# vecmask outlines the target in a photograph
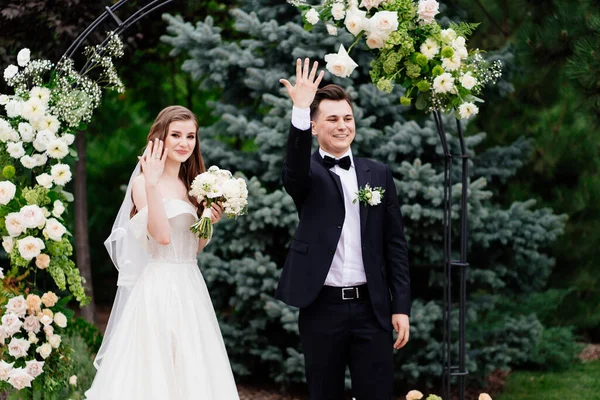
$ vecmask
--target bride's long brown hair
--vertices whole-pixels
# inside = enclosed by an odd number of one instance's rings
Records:
[[[190,110],[182,106],[176,105],[164,108],[157,116],[150,130],[147,138],[147,142],[153,141],[157,138],[164,142],[167,136],[170,123],[176,121],[187,121],[192,120],[198,130],[198,121],[196,117]],[[192,182],[195,177],[206,170],[200,148],[199,136],[196,134],[196,143],[192,154],[181,166],[179,172],[179,178],[185,185],[188,193]],[[188,195],[189,200],[198,208],[198,215],[201,215],[204,208],[203,204],[198,204],[197,199]],[[131,217],[137,213],[137,210],[134,204],[131,213]]]

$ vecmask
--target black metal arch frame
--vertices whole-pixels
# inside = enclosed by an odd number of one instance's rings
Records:
[[[460,145],[460,155],[452,155],[449,148],[443,124],[441,111],[434,111],[433,114],[443,150],[444,166],[444,215],[443,219],[444,229],[443,243],[444,255],[443,266],[445,278],[443,294],[443,323],[444,327],[442,357],[443,370],[442,379],[442,391],[443,399],[450,400],[453,377],[457,378],[459,389],[459,400],[465,400],[465,386],[467,373],[466,366],[466,273],[469,265],[466,260],[467,252],[468,228],[467,219],[468,169],[468,158],[461,125],[457,118],[457,129]],[[71,58],[88,37],[108,18],[112,19],[118,26],[112,31],[118,36],[134,24],[154,11],[174,1],[175,0],[153,0],[136,11],[123,21],[114,13],[131,0],[120,0],[111,6],[105,7],[105,11],[78,36],[60,59]],[[462,160],[461,167],[462,186],[461,190],[460,207],[461,214],[460,223],[460,255],[459,260],[452,260],[452,224],[451,218],[452,196],[452,163],[453,157],[458,157]],[[452,288],[454,267],[459,269],[458,327],[458,361],[453,362],[452,351],[453,340],[452,333],[452,318],[453,303]],[[102,46],[108,42],[108,38],[103,41]]]

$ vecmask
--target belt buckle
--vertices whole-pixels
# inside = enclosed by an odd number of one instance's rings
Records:
[[[342,300],[351,300],[358,299],[359,297],[358,287],[348,287],[346,288],[342,288]],[[355,297],[346,297],[346,294],[345,294],[347,290],[354,291],[355,293]]]

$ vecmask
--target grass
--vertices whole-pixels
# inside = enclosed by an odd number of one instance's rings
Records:
[[[559,372],[541,372],[519,371],[511,373],[504,391],[500,396],[495,396],[493,400],[600,400],[600,360],[575,365],[567,370]]]

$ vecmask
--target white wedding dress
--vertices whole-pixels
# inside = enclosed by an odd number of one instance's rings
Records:
[[[171,242],[167,245],[159,245],[147,233],[147,208],[143,209],[130,220],[130,228],[136,237],[143,241],[149,255],[149,262],[142,270],[124,306],[120,320],[111,337],[92,386],[86,393],[87,400],[237,400],[239,397],[218,323],[206,285],[197,265],[196,258],[198,239],[188,228],[197,220],[195,208],[188,202],[177,199],[164,199],[171,230]]]

